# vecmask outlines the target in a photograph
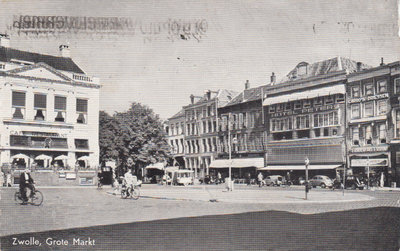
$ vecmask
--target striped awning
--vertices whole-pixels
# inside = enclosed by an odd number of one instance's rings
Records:
[[[298,90],[298,92],[294,92],[289,94],[275,96],[275,97],[266,98],[263,103],[264,107],[273,104],[283,103],[304,99],[309,99],[318,97],[331,95],[340,93],[345,94],[345,86],[342,84],[338,84],[340,85],[337,85],[325,87],[309,90],[304,91]]]
[[[226,159],[221,159],[213,160],[210,165],[209,167],[212,168],[229,168],[230,165],[233,168],[240,168],[255,167],[259,168],[264,166],[264,158],[237,158],[235,159],[230,159],[232,160]]]
[[[305,170],[305,165],[278,165],[276,166],[268,166],[260,168],[258,168],[256,169],[260,171],[267,170]],[[342,166],[340,165],[309,165],[308,168],[310,170],[317,170],[330,169],[334,169]]]

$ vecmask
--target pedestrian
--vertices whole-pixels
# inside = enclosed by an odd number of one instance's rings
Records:
[[[251,175],[249,171],[247,174],[247,185],[251,185]]]
[[[12,185],[11,174],[9,171],[6,176],[6,185],[7,187],[11,187]]]
[[[259,172],[258,176],[257,179],[258,177],[258,181],[259,187],[260,187],[264,185],[264,178],[262,172]]]
[[[218,172],[217,175],[217,183],[216,181],[217,184],[222,183],[222,176],[220,172]]]

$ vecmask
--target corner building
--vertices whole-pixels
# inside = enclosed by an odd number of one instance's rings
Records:
[[[99,92],[100,86],[99,79],[86,75],[84,71],[74,63],[70,56],[69,46],[60,46],[60,56],[54,56],[35,53],[10,48],[10,42],[8,37],[0,34],[0,150],[0,161],[2,165],[9,163],[19,167],[34,166],[47,168],[52,165],[73,169],[79,165],[83,168],[93,168],[99,165]]]
[[[345,85],[348,72],[357,72],[357,67],[367,68],[367,66],[345,58],[338,57],[311,64],[304,62],[299,63],[280,83],[267,87],[267,97],[263,102],[267,120],[266,128],[268,133],[266,161],[267,165],[262,170],[285,173],[289,171],[303,170],[304,174],[305,157],[310,160],[309,170],[311,170],[310,175],[319,174],[335,175],[335,171],[342,169],[346,162],[346,155],[345,136],[346,124]]]

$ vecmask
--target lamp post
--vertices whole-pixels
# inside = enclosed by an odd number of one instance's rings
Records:
[[[305,180],[306,178],[305,185],[305,200],[309,199],[307,197],[309,187],[308,180],[308,170],[309,162],[310,162],[307,156],[305,159]]]

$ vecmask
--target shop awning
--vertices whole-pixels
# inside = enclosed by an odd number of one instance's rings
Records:
[[[18,154],[17,154],[11,157],[11,159],[29,159],[29,157],[27,155],[20,153]]]
[[[52,158],[52,157],[47,155],[41,154],[42,155],[37,155],[39,156],[35,157],[35,160],[51,160]]]
[[[151,164],[145,167],[145,169],[153,169],[164,170],[164,163],[160,163],[162,162],[159,163]]]
[[[179,168],[178,166],[169,166],[165,168],[165,172],[170,173],[174,172],[180,169]]]
[[[345,86],[342,84],[338,85],[337,85],[325,87],[304,91],[299,91],[294,93],[267,98],[264,100],[263,105],[265,106],[273,104],[282,103],[304,99],[309,99],[321,96],[333,95],[334,94],[345,93]]]
[[[227,168],[231,165],[232,168],[238,168],[257,167],[263,167],[264,165],[264,158],[238,158],[236,159],[230,159],[232,160],[227,159],[223,159],[213,160],[210,165],[209,167],[212,168]]]
[[[305,165],[278,165],[276,166],[268,166],[260,168],[258,168],[256,169],[260,171],[267,170],[305,170]],[[309,165],[308,169],[311,170],[334,169],[342,166],[340,165]]]

